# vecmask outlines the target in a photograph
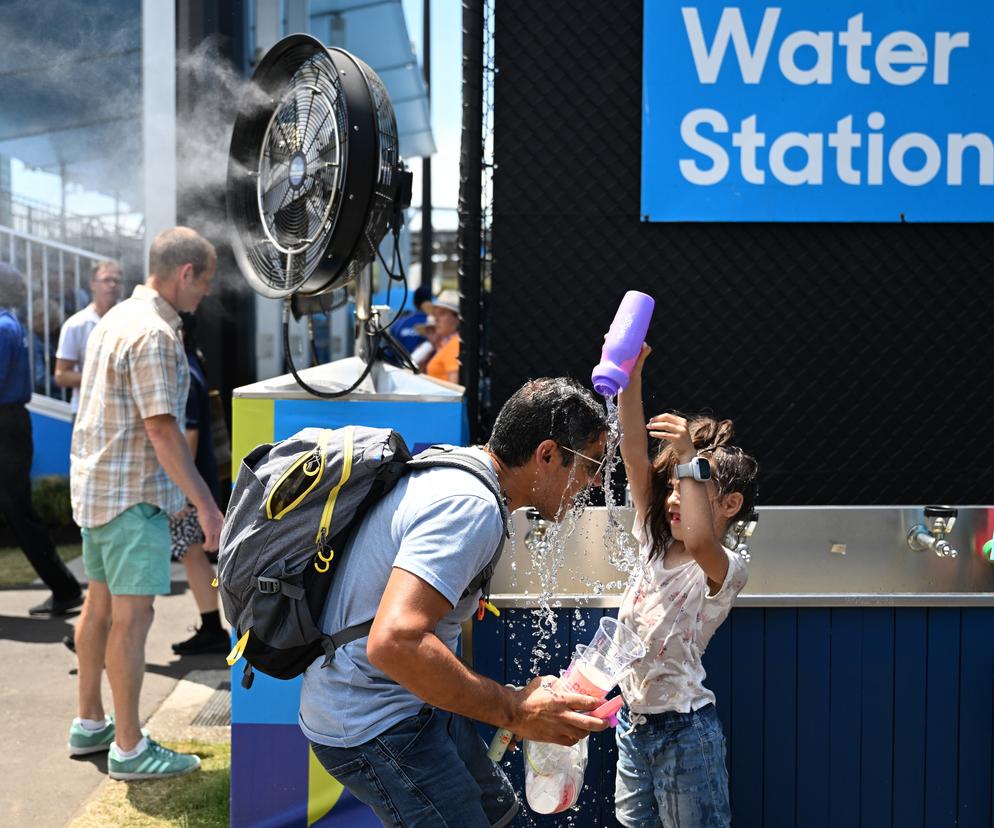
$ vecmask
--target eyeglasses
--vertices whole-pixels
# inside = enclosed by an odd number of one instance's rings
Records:
[[[598,477],[602,473],[607,457],[605,454],[598,460],[590,457],[582,453],[565,446],[560,446],[561,449],[577,456],[587,461],[588,465],[588,473],[591,479]]]
[[[120,286],[124,280],[117,278],[102,278],[100,279],[95,279],[94,282],[98,284],[104,284],[116,286]]]

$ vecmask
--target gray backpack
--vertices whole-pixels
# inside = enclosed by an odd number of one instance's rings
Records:
[[[276,678],[289,679],[301,674],[322,653],[328,665],[338,647],[369,634],[373,619],[327,636],[317,626],[334,576],[350,536],[371,507],[408,471],[442,466],[461,468],[481,480],[493,494],[507,534],[509,517],[492,472],[470,453],[451,446],[433,446],[413,459],[401,436],[394,430],[349,426],[336,429],[306,428],[284,441],[259,446],[244,458],[233,489],[220,538],[218,584],[225,616],[235,629],[238,640],[227,661],[231,665],[243,657],[247,662],[242,684],[251,686],[252,667]],[[482,590],[481,606],[489,597],[489,583],[503,546],[503,537],[486,568],[470,582],[462,597]]]

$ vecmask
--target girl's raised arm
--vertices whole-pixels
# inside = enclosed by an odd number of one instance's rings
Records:
[[[643,342],[640,354],[630,374],[630,378],[627,388],[619,393],[618,402],[620,424],[622,431],[621,452],[636,512],[644,519],[651,502],[651,488],[652,468],[648,453],[648,438],[642,398],[642,369],[646,358],[651,352],[651,348]]]

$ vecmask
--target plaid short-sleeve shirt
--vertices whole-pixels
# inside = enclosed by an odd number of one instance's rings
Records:
[[[81,527],[102,526],[130,507],[143,502],[157,506],[170,514],[183,509],[186,497],[164,472],[145,430],[143,419],[163,414],[174,416],[182,430],[189,383],[189,370],[179,331],[182,322],[173,307],[151,288],[139,284],[130,298],[107,311],[88,339],[80,390],[80,404],[72,439],[70,481],[74,521]]]

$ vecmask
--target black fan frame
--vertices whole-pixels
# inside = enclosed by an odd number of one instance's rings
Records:
[[[376,74],[363,62],[344,50],[326,47],[310,35],[298,34],[282,39],[268,51],[258,65],[252,79],[255,89],[247,96],[233,129],[228,169],[227,206],[232,245],[237,262],[253,288],[264,295],[280,298],[296,293],[318,295],[346,285],[373,259],[394,212],[405,206],[398,184],[402,167],[398,153],[395,116],[387,94]],[[256,198],[256,177],[244,175],[244,169],[257,170],[259,152],[270,121],[292,76],[305,62],[323,50],[337,72],[338,91],[345,103],[342,197],[336,216],[328,217],[335,225],[317,266],[296,288],[275,287],[253,267],[247,246],[265,237]],[[258,106],[260,93],[266,101]]]

